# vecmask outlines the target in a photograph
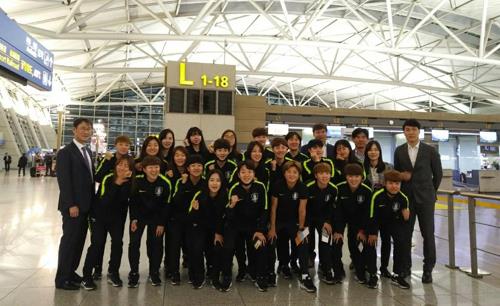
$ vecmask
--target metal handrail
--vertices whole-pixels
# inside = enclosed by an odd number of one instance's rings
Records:
[[[458,266],[456,266],[455,257],[455,242],[454,219],[454,196],[460,193],[458,190],[443,190],[439,189],[437,193],[445,194],[447,195],[448,213],[448,233],[449,255],[449,264],[446,266],[451,269],[458,269]]]
[[[500,201],[500,196],[496,196],[483,194],[470,193],[466,192],[459,192],[460,195],[470,197],[481,199],[487,199]]]

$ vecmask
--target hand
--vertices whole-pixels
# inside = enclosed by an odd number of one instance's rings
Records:
[[[190,146],[189,140],[187,138],[183,140],[184,145],[185,147]]]
[[[401,176],[402,180],[406,182],[411,180],[412,174],[411,172],[407,171],[403,171],[402,173],[401,171]]]
[[[339,233],[335,233],[334,232],[333,239],[335,243],[340,243],[338,242],[343,241],[343,235]]]
[[[207,146],[207,148],[209,152],[210,153],[214,153],[215,149],[214,151],[214,144],[213,142]]]
[[[172,178],[174,174],[173,175],[173,170],[168,170],[166,173],[169,178]]]
[[[79,216],[79,207],[77,206],[73,206],[69,208],[69,211],[70,217],[75,218]]]
[[[268,233],[267,236],[269,241],[271,241],[271,242],[277,238],[276,232],[274,228],[271,228]]]
[[[332,228],[330,224],[326,222],[325,222],[323,226],[323,228],[330,236],[332,233]]]
[[[234,208],[238,201],[240,200],[238,196],[236,195],[232,195],[234,196],[231,196],[230,208]]]
[[[156,237],[161,237],[163,235],[164,231],[164,226],[162,226],[158,225],[156,228]]]
[[[410,217],[410,210],[406,208],[402,210],[403,219],[406,221],[408,221]]]
[[[276,160],[273,160],[271,161],[272,171],[276,171],[276,167],[277,163]]]
[[[215,167],[214,164],[212,164],[208,166],[208,168],[211,172],[212,169],[213,171]]]
[[[378,236],[376,235],[369,235],[368,238],[368,245],[372,246],[376,246],[378,238]]]
[[[189,175],[187,173],[183,173],[181,176],[181,181],[184,185],[186,183]]]
[[[197,210],[199,209],[199,204],[198,200],[195,200],[191,202],[192,208],[192,209]]]
[[[260,232],[255,232],[255,234],[253,236],[253,240],[257,239],[261,241],[263,245],[265,245],[266,239],[264,235]]]
[[[365,243],[367,238],[366,237],[365,233],[362,231],[358,231],[358,233],[356,237],[357,241],[361,241],[361,242]]]
[[[110,160],[113,156],[114,155],[110,152],[106,152],[104,156],[104,157],[106,160]]]
[[[137,229],[137,220],[133,220],[130,225],[130,228],[131,232],[135,232]]]
[[[221,246],[223,246],[224,240],[222,235],[216,233],[215,236],[214,241],[214,245],[217,245],[218,242]]]

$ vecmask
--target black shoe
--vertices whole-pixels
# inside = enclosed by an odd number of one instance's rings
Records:
[[[113,287],[122,287],[123,283],[118,273],[108,273],[107,278],[108,283],[112,284]]]
[[[267,282],[267,286],[272,287],[276,287],[276,275],[275,273],[271,273],[268,275]],[[257,282],[259,282],[259,279],[257,279]]]
[[[283,276],[284,279],[291,279],[293,277],[290,269],[288,266],[283,266],[281,270],[281,272]]]
[[[199,280],[193,281],[193,288],[195,289],[199,289],[203,288],[203,287],[205,284],[205,279],[201,279],[203,280]]]
[[[73,273],[72,279],[70,281],[77,284],[78,285],[83,281],[83,277],[79,276],[77,273]]]
[[[396,281],[396,285],[401,288],[404,289],[408,289],[410,288],[410,284],[406,281],[404,277],[400,276],[399,276],[395,279]]]
[[[138,273],[129,273],[128,280],[128,287],[131,288],[136,288],[138,287],[139,275]]]
[[[232,284],[232,282],[231,277],[223,277],[223,281],[222,282],[219,290],[223,292],[227,292],[231,290]]]
[[[56,288],[58,289],[67,290],[75,291],[80,289],[80,286],[77,285],[70,281],[66,281],[60,284],[56,284]]]
[[[432,273],[427,271],[424,271],[423,275],[422,276],[422,283],[427,284],[429,284],[433,282],[432,275]]]
[[[366,284],[367,280],[366,282],[366,276],[363,274],[356,274],[355,277],[356,281],[360,284]]]
[[[333,285],[335,282],[334,278],[330,270],[326,272],[321,274],[320,280],[329,285]]]
[[[149,279],[151,282],[152,286],[161,286],[162,282],[159,276],[159,273],[152,273],[151,275],[150,273]]]
[[[372,289],[376,289],[378,286],[378,278],[375,274],[371,274],[369,279],[367,283],[367,287]]]
[[[174,285],[180,285],[180,274],[178,273],[172,273],[171,284]]]
[[[255,281],[255,285],[261,293],[267,291],[268,285],[265,277],[258,277],[256,283]],[[273,285],[276,286],[276,284]],[[275,280],[275,277],[274,278]]]
[[[352,261],[349,265],[349,270],[354,270],[355,266],[354,268],[354,265]]]
[[[94,279],[89,278],[88,279],[84,279],[81,284],[81,285],[84,289],[88,291],[95,290],[97,287],[93,280]]]
[[[387,269],[388,268],[382,268],[381,267],[380,272],[381,277],[388,278],[390,279],[392,275]]]
[[[236,277],[236,281],[238,282],[242,282],[244,281],[246,276],[246,272],[244,271],[239,271]]]
[[[307,292],[312,293],[316,292],[316,288],[310,276],[305,276],[307,277],[303,277],[300,282],[300,288],[305,290]]]
[[[290,266],[291,266],[291,270],[296,274],[300,274],[300,269],[296,261],[291,261]]]
[[[101,280],[102,278],[102,271],[100,270],[95,270],[92,276],[93,280]]]
[[[333,278],[334,285],[335,284],[340,284],[342,283],[344,278],[346,278],[341,275],[342,274],[336,273]]]
[[[216,279],[212,279],[211,282],[212,289],[213,288],[217,290],[220,290],[221,289],[221,285],[220,281]]]

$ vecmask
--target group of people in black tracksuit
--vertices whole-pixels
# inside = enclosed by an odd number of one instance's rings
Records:
[[[319,253],[318,278],[327,285],[341,283],[346,276],[342,259],[342,244],[347,243],[355,279],[370,288],[378,288],[376,244],[380,233],[382,240],[381,276],[389,278],[401,288],[410,288],[408,278],[411,267],[411,201],[401,188],[406,175],[383,162],[380,144],[373,139],[366,146],[362,161],[347,141],[338,141],[334,147],[334,158],[329,157],[330,149],[319,137],[311,140],[301,149],[301,136],[295,132],[271,140],[271,147],[264,146],[268,140],[265,128],[255,128],[245,154],[238,153],[235,131],[227,130],[210,146],[206,146],[200,128],[191,128],[186,135],[185,146],[175,146],[173,131],[166,129],[157,136],[147,137],[138,158],[132,159],[128,154],[130,142],[127,136],[120,136],[115,140],[116,154],[106,156],[97,167],[94,179],[100,184],[91,206],[89,215],[91,238],[83,270],[83,287],[88,290],[96,289],[95,279],[101,278],[104,246],[108,232],[111,238],[111,251],[107,280],[114,286],[123,286],[119,271],[127,212],[130,218],[128,256],[129,261],[128,288],[138,287],[141,239],[145,231],[150,281],[154,287],[162,284],[160,269],[163,260],[165,276],[174,285],[181,285],[181,255],[188,269],[188,281],[195,288],[202,288],[209,278],[213,287],[221,291],[230,291],[233,281],[233,258],[237,259],[237,283],[250,279],[261,292],[276,286],[278,273],[283,279],[291,279],[296,273],[301,288],[309,292],[317,292],[311,271],[318,249]],[[392,241],[394,245],[393,274],[387,270]],[[359,129],[353,135],[368,138],[367,130]]]

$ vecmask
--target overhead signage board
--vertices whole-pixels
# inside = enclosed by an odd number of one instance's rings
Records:
[[[182,88],[195,89],[218,90],[227,90],[232,91],[235,87],[235,81],[236,67],[232,65],[211,64],[201,63],[181,62],[169,61],[166,68],[165,78],[166,77],[165,83],[167,88]]]
[[[0,69],[3,75],[24,84],[29,84],[41,90],[48,91],[52,90],[52,84],[54,57],[52,52],[49,51],[30,35],[23,30],[0,9]]]

